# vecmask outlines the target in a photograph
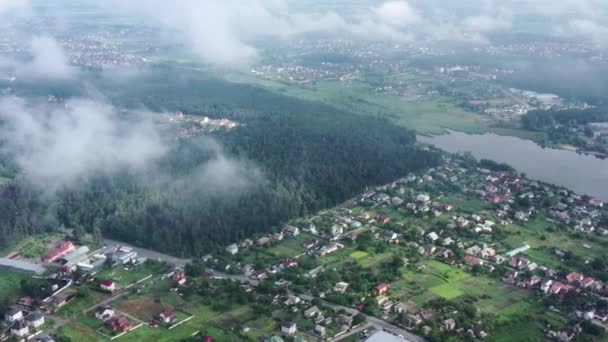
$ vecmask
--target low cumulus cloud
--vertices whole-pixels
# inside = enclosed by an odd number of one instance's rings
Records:
[[[10,10],[21,9],[25,8],[29,6],[29,1],[27,0],[0,0],[0,14],[10,11]]]
[[[43,80],[60,80],[71,79],[77,75],[77,69],[69,64],[69,59],[67,54],[57,40],[51,37],[45,36],[32,38],[29,44],[29,53],[32,59],[28,62],[19,64],[17,70],[18,77],[22,77]]]
[[[0,58],[0,68],[15,75],[19,79],[30,81],[50,81],[74,79],[79,75],[79,71],[77,67],[70,65],[68,56],[66,52],[57,40],[49,36],[38,36],[32,38],[26,44],[26,57],[18,59],[15,57],[6,57]]]
[[[285,39],[308,33],[322,33],[330,35],[349,35],[358,38],[381,40],[411,40],[410,27],[422,21],[417,12],[406,0],[396,0],[387,2],[380,5],[361,8],[354,16],[346,17],[335,12],[294,12],[285,0],[251,0],[247,1],[233,0],[179,0],[172,2],[157,0],[135,0],[127,2],[110,2],[113,10],[126,11],[133,14],[142,15],[160,24],[162,28],[173,33],[175,38],[187,44],[204,62],[222,66],[242,66],[254,61],[258,54],[257,41],[268,39]]]
[[[32,103],[18,97],[2,97],[0,101],[0,117],[2,124],[0,131],[3,141],[3,149],[14,157],[24,176],[33,183],[51,192],[62,188],[76,185],[92,176],[108,174],[124,169],[135,170],[143,170],[167,152],[167,146],[154,126],[152,122],[142,117],[135,119],[125,119],[110,105],[86,99],[71,100],[63,105],[51,107],[44,103]]]
[[[231,156],[226,153],[223,148],[216,140],[206,137],[201,137],[190,143],[197,144],[199,148],[206,151],[211,155],[210,159],[196,167],[185,175],[177,178],[171,178],[169,182],[173,188],[184,194],[205,193],[210,195],[233,196],[237,196],[264,182],[265,178],[260,168],[254,162],[244,159]]]
[[[23,178],[52,197],[57,191],[75,189],[97,176],[111,176],[120,172],[128,172],[151,181],[146,185],[157,184],[181,193],[195,194],[203,192],[222,196],[231,195],[237,196],[264,180],[261,170],[251,161],[230,156],[215,139],[204,137],[198,137],[186,142],[207,156],[200,163],[185,174],[176,176],[174,171],[168,173],[160,164],[166,163],[171,153],[177,153],[177,143],[175,139],[175,130],[167,129],[165,125],[158,125],[159,114],[143,111],[123,112],[106,103],[89,99],[74,99],[62,104],[50,105],[46,102],[35,102],[12,96],[0,97],[0,137],[2,152],[13,157]]]

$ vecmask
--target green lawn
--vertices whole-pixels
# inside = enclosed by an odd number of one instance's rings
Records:
[[[374,93],[372,86],[362,81],[355,80],[346,82],[334,81],[321,81],[303,85],[287,84],[277,81],[267,80],[247,74],[231,74],[226,77],[228,81],[252,84],[273,92],[306,100],[315,101],[360,115],[375,115],[381,113],[398,125],[416,130],[422,133],[443,133],[447,128],[472,133],[479,133],[488,131],[491,123],[488,118],[478,114],[464,111],[456,106],[454,101],[443,97],[426,98],[420,101],[407,101],[398,95]],[[416,82],[413,78],[410,82]]]
[[[456,208],[464,212],[469,213],[477,213],[481,211],[489,208],[489,203],[475,198],[468,198],[463,195],[459,194],[450,194],[445,196],[441,200],[447,204],[451,204]]]
[[[68,341],[81,341],[102,342],[106,342],[109,340],[96,333],[93,329],[82,322],[76,321],[64,326],[59,329],[57,333],[61,337]]]
[[[437,295],[446,299],[453,299],[458,297],[464,294],[456,285],[448,283],[449,284],[444,284],[430,288],[430,290],[432,293]]]
[[[285,237],[284,240],[269,248],[265,252],[269,253],[278,258],[284,258],[293,257],[303,253],[306,249],[303,245],[304,242],[310,240],[319,239],[308,233],[302,233],[295,237]]]
[[[3,267],[0,267],[0,298],[10,298],[12,302],[16,301],[21,297],[20,282],[23,280],[32,278],[32,274],[26,273]]]
[[[122,265],[118,265],[112,268],[106,268],[101,270],[96,276],[99,280],[110,279],[114,281],[118,286],[123,287],[138,281],[150,275],[158,275],[169,270],[166,265],[160,265],[145,263],[134,267],[126,268]]]
[[[356,260],[359,260],[364,258],[368,256],[369,254],[369,253],[362,251],[356,251],[352,253],[351,252],[350,257]]]
[[[370,255],[359,260],[358,259],[358,264],[363,267],[367,268],[372,267],[388,260],[391,259],[394,254],[393,252],[387,252],[383,253]]]

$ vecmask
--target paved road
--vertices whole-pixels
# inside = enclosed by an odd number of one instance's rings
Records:
[[[343,310],[347,312],[352,315],[361,313],[365,316],[368,322],[380,328],[379,330],[384,330],[394,334],[403,336],[404,340],[414,342],[427,342],[424,338],[413,334],[407,331],[381,319],[371,316],[366,315],[353,308],[346,307],[322,300],[322,304],[327,307],[331,308],[336,311]],[[311,301],[315,298],[308,295],[298,294],[299,297],[304,300]]]
[[[358,334],[364,330],[375,326],[373,324],[367,323],[357,328],[352,330],[347,333],[335,338],[331,339],[330,342],[337,342]],[[377,329],[380,330],[382,329]]]
[[[103,243],[108,246],[112,246],[117,245],[128,247],[137,252],[141,256],[142,256],[154,259],[160,259],[175,265],[183,268],[188,263],[192,261],[189,259],[178,258],[173,256],[161,253],[148,249],[133,246],[129,244],[123,242],[107,239],[103,239]]]
[[[166,261],[180,267],[183,267],[192,260],[179,258],[168,255],[143,248],[137,247],[121,242],[104,238],[103,243],[109,246],[118,245],[129,247],[134,251],[138,252],[142,256],[159,259]],[[365,315],[369,323],[373,324],[382,329],[404,337],[405,340],[415,342],[425,342],[426,340],[405,330],[385,321],[375,317]],[[254,286],[258,286],[258,281],[250,279],[246,276],[229,274],[210,269],[208,271],[217,277],[222,278],[231,279],[238,282],[244,283],[248,283]],[[361,313],[354,309],[323,301],[323,305],[331,308],[337,311],[344,310],[351,314],[356,314]],[[117,296],[113,296],[107,300],[92,307],[89,310],[117,298]],[[314,297],[306,295],[298,295],[303,299],[311,302]],[[122,293],[117,295],[122,296]]]

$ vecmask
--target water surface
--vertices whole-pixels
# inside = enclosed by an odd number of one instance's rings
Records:
[[[433,136],[419,136],[417,140],[429,143],[449,152],[470,152],[478,159],[490,159],[495,161],[509,164],[520,172],[524,173],[530,178],[562,186],[583,194],[587,194],[608,201],[608,160],[602,160],[590,155],[584,155],[571,151],[556,149],[544,148],[531,141],[509,136],[501,136],[494,134],[469,134],[458,132],[452,132],[448,134]]]

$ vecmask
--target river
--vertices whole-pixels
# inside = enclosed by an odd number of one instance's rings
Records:
[[[434,136],[418,136],[419,141],[432,144],[446,151],[454,153],[459,152],[470,152],[478,159],[490,159],[495,161],[509,164],[520,172],[524,173],[530,178],[565,187],[582,194],[587,194],[608,202],[608,160],[602,160],[590,155],[583,155],[572,151],[548,148],[544,148],[531,141],[509,136],[502,136],[494,134],[469,134],[453,131],[447,134]]]

